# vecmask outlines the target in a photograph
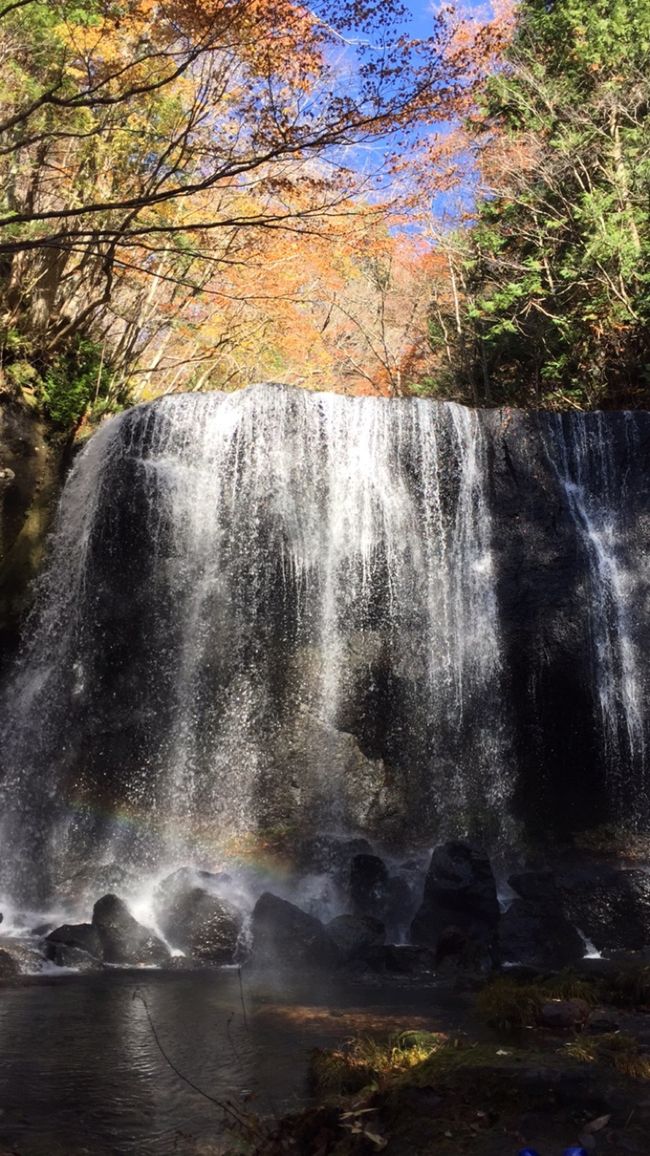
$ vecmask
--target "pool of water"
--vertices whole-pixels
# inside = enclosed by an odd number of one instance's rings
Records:
[[[179,973],[136,971],[35,979],[23,985],[0,988],[0,1156],[6,1151],[19,1156],[206,1156],[220,1151],[238,1116],[272,1117],[304,1104],[309,1098],[306,1075],[310,1049],[329,1045],[353,1034],[377,1034],[410,1026],[444,1031],[457,1027],[463,1015],[461,1002],[434,988],[413,989],[324,981],[288,985],[277,979],[228,970]]]

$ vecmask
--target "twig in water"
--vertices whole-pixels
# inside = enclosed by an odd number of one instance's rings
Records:
[[[220,1101],[206,1092],[178,1069],[166,1051],[161,1041],[144,995],[137,989],[133,991],[132,1001],[138,999],[142,1003],[155,1042],[164,1060],[177,1077],[199,1095],[220,1109],[223,1113],[231,1118],[241,1129],[261,1138],[266,1134],[255,1124],[241,1115],[229,1102]]]
[[[243,980],[241,967],[238,967],[238,974],[240,995],[244,1024],[248,1031],[248,1021],[244,997]]]

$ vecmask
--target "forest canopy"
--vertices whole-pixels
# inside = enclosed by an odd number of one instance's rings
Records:
[[[531,0],[479,9],[451,3],[432,13],[427,37],[415,36],[400,0],[319,0],[309,6],[289,0],[5,0],[0,12],[0,388],[40,408],[61,429],[72,429],[128,404],[177,390],[231,389],[265,378],[350,393],[413,394],[471,402],[576,408],[647,405],[650,387],[648,225],[649,187],[650,9],[645,0]]]

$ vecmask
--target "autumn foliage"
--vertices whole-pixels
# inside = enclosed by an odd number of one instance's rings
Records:
[[[535,60],[524,30],[536,3],[446,4],[431,16],[430,37],[413,37],[399,0],[319,0],[311,5],[279,0],[6,0],[0,12],[0,388],[31,398],[66,425],[169,390],[235,388],[262,377],[348,392],[425,393],[490,404],[500,399],[517,400],[521,374],[532,374],[538,385],[523,401],[541,401],[554,372],[559,383],[593,357],[593,343],[608,340],[616,360],[624,336],[631,350],[642,311],[631,296],[643,225],[633,208],[639,193],[631,176],[643,119],[642,40],[615,56],[624,31],[608,22],[610,67],[581,44],[579,0],[559,0],[540,16],[546,58]],[[615,221],[637,230],[617,270],[608,258],[602,275],[603,307],[585,317],[583,362],[561,361],[562,301],[552,306],[555,326],[536,344],[562,262],[562,204],[548,214],[549,196],[541,193],[536,218],[530,215],[540,179],[563,185],[559,153],[569,157],[568,181],[586,164],[590,127],[605,143],[593,164],[611,173],[610,192],[622,206]],[[608,113],[630,52],[640,57],[626,83],[635,111]],[[579,90],[589,76],[598,95],[593,114],[575,120]],[[513,228],[523,239],[540,230],[542,252],[517,254]],[[509,291],[501,283],[519,262],[525,272]],[[577,248],[591,243],[573,214]],[[597,197],[587,190],[587,211],[597,213]],[[609,220],[608,191],[603,187],[603,220]],[[553,77],[576,77],[572,91]],[[505,247],[515,263],[502,264]]]
[[[379,204],[370,175],[354,153],[436,116],[462,81],[443,61],[444,21],[435,22],[430,41],[412,41],[402,30],[403,11],[397,1],[303,5],[283,0],[128,0],[124,2],[15,0],[0,11],[0,174],[0,335],[5,386],[30,391],[48,404],[76,358],[85,383],[77,410],[102,409],[167,390],[239,385],[255,377],[279,376],[311,385],[394,388],[396,348],[395,326],[386,320],[386,269],[404,265],[392,241],[390,197]],[[371,319],[359,315],[370,298],[380,326],[368,346]]]

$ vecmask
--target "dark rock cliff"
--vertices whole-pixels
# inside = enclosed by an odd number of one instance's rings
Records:
[[[650,683],[645,657],[650,650],[650,414],[555,415],[494,410],[483,416],[490,449],[490,495],[496,587],[517,777],[513,806],[534,839],[558,838],[611,820],[641,825],[649,813],[650,797],[644,750]],[[639,720],[626,717],[626,691],[632,693]],[[580,509],[571,507],[571,486],[587,495]],[[575,436],[580,427],[587,432],[582,447]]]

